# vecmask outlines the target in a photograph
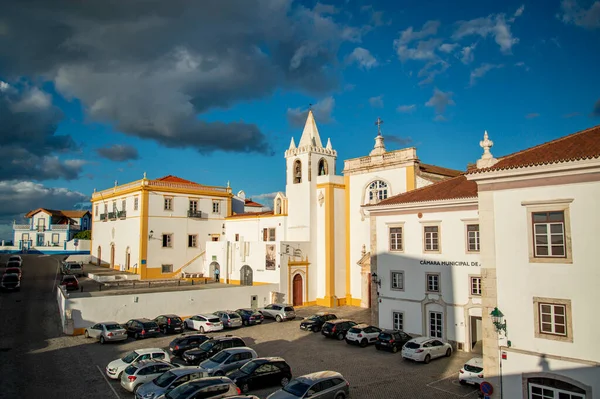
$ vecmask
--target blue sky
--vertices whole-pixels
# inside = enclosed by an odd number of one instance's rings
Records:
[[[135,1],[105,9],[101,2],[92,1],[85,9],[66,1],[50,10],[42,1],[0,17],[0,124],[3,164],[0,168],[1,238],[10,238],[8,223],[35,207],[71,208],[85,204],[91,192],[141,178],[145,171],[151,179],[172,174],[204,184],[225,185],[229,180],[234,191],[243,190],[257,201],[269,201],[268,194],[285,189],[283,154],[292,136],[298,141],[308,104],[312,104],[323,141],[330,137],[341,161],[367,154],[373,146],[378,116],[385,120],[382,129],[388,150],[415,146],[422,162],[463,170],[482,155],[478,143],[486,129],[494,142],[493,155],[505,155],[600,123],[600,1],[573,0],[424,2],[420,1],[322,1],[206,2],[202,6],[183,0],[166,3],[151,0],[141,12]]]

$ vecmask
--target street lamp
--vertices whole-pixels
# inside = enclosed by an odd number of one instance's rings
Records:
[[[380,287],[381,287],[381,279],[379,279],[377,273],[373,272],[371,276],[372,280],[372,282]]]
[[[497,333],[499,333],[503,330],[506,335],[507,329],[507,324],[504,320],[504,315],[496,306],[490,314],[491,317]]]
[[[149,233],[149,239],[152,239],[153,237],[153,233],[154,233],[152,229]]]

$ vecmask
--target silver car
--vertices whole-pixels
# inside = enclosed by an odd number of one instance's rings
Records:
[[[139,387],[135,395],[136,399],[154,399],[169,392],[179,386],[190,381],[202,378],[203,372],[196,367],[178,367],[170,370],[155,378],[151,381],[146,383]]]
[[[136,393],[141,386],[143,384],[152,380],[177,366],[166,361],[154,360],[142,360],[144,361],[137,362],[130,365],[123,371],[120,381],[121,386],[128,391]]]
[[[330,399],[344,399],[350,397],[349,388],[349,384],[340,373],[332,371],[322,371],[298,377],[290,381],[286,386],[279,390],[268,396],[267,399],[282,399],[309,398]]]
[[[238,313],[231,311],[217,311],[213,313],[213,314],[219,317],[225,328],[235,328],[243,326],[243,321],[241,317]]]
[[[85,338],[96,338],[102,345],[106,342],[119,341],[127,340],[127,332],[121,325],[116,322],[110,321],[112,322],[106,322],[98,323],[90,327],[85,330]]]
[[[286,320],[292,320],[296,318],[295,310],[292,305],[288,304],[270,304],[265,307],[257,310],[266,318],[272,318],[279,322]]]
[[[227,377],[208,377],[191,381],[181,385],[168,393],[160,396],[156,399],[186,399],[209,398],[213,399],[230,397],[232,396],[241,394],[240,389]]]
[[[233,371],[238,369],[251,360],[257,358],[257,353],[252,348],[246,347],[237,347],[233,348],[225,349],[215,355],[199,364],[199,369],[203,372],[205,377],[212,376],[225,376],[229,371]]]

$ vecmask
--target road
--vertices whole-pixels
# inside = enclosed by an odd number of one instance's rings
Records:
[[[23,265],[23,277],[21,293],[0,293],[0,397],[13,398],[34,398],[38,397],[63,399],[76,398],[115,398],[114,394],[97,369],[93,360],[86,350],[80,350],[78,341],[69,340],[62,336],[61,322],[59,318],[54,285],[58,258],[38,255],[25,255]],[[9,255],[1,255],[0,264],[4,264]]]

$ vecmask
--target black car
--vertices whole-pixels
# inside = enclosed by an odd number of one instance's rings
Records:
[[[146,318],[140,319],[133,319],[128,321],[124,326],[126,330],[128,335],[138,339],[158,336],[160,332],[158,324],[154,321]]]
[[[321,332],[324,336],[329,337],[334,337],[340,340],[344,340],[347,333],[349,329],[358,324],[353,321],[345,319],[338,319],[325,322],[322,327]]]
[[[188,350],[197,348],[204,342],[210,339],[210,337],[206,335],[202,334],[192,334],[188,335],[183,335],[176,338],[169,344],[169,350],[172,356],[181,356],[184,352]]]
[[[215,336],[205,341],[196,349],[191,349],[184,352],[182,358],[187,364],[196,365],[218,353],[222,350],[237,347],[243,347],[247,345],[245,343],[241,338],[229,335],[223,336]]]
[[[389,350],[395,353],[402,349],[405,343],[414,338],[402,331],[396,330],[383,330],[379,335],[377,340],[375,346],[377,350]]]
[[[1,279],[0,282],[0,289],[3,291],[20,291],[20,279],[18,275],[19,274],[4,274]]]
[[[316,332],[320,331],[324,323],[331,320],[337,320],[337,315],[330,313],[324,313],[320,314],[316,314],[308,317],[303,320],[300,324],[300,329],[309,331]]]
[[[182,319],[178,316],[171,314],[167,315],[160,315],[153,320],[159,325],[159,330],[165,334],[170,333],[179,333],[183,332],[184,328],[184,324]]]
[[[291,369],[284,359],[279,357],[267,357],[263,358],[256,358],[245,364],[239,369],[226,374],[246,394],[249,390],[266,388],[278,385],[284,386],[288,384],[292,377]]]
[[[239,314],[242,319],[243,325],[247,326],[252,325],[261,324],[264,320],[264,316],[259,312],[255,310],[251,309],[243,308],[245,309],[238,309],[234,311]]]

